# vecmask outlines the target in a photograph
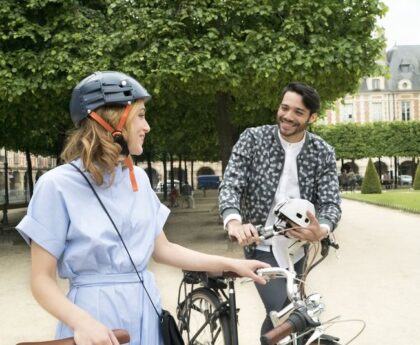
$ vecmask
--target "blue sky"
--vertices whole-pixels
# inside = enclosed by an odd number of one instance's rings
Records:
[[[379,25],[385,28],[385,35],[387,39],[387,50],[391,48],[394,44],[401,45],[420,45],[420,0],[382,0],[389,8],[388,12],[385,17],[379,21]]]

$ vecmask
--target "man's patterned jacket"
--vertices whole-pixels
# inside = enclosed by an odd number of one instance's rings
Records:
[[[243,132],[234,147],[220,187],[219,200],[219,210],[224,219],[229,214],[236,213],[241,215],[243,223],[249,222],[255,225],[265,224],[278,186],[285,159],[285,153],[280,142],[277,125],[267,125],[259,127],[249,128]],[[311,201],[315,206],[320,224],[328,224],[333,231],[341,217],[339,188],[334,149],[321,138],[307,131],[305,142],[297,158],[298,178],[301,198]]]

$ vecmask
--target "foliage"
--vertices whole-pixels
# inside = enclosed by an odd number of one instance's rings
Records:
[[[368,163],[367,167],[361,188],[361,193],[364,194],[379,194],[382,192],[380,180],[372,161],[370,157]]]
[[[396,121],[392,122],[379,122],[362,124],[348,123],[342,123],[329,126],[321,125],[313,126],[313,131],[322,137],[335,148],[337,159],[357,159],[369,157],[398,156],[413,157],[420,156],[420,121]]]
[[[96,69],[106,66],[109,59],[104,52],[101,39],[108,31],[100,11],[101,1],[85,1],[84,5],[75,0],[31,0],[17,3],[13,0],[3,0],[0,11],[0,77],[3,81],[0,85],[0,103],[2,135],[2,144],[9,148],[20,149],[30,148],[31,152],[55,155],[59,154],[66,129],[71,124],[67,113],[70,91],[76,80]],[[7,125],[7,131],[3,128]]]
[[[414,157],[420,155],[420,121],[393,121],[388,124],[389,128],[389,134],[387,139],[388,151],[389,156],[403,156]]]
[[[298,0],[243,0],[221,1],[197,0],[152,0],[148,1],[132,0],[29,0],[25,1],[3,0],[0,10],[0,112],[0,127],[8,126],[1,131],[2,144],[12,149],[30,148],[31,152],[57,155],[62,145],[66,129],[71,127],[67,107],[71,90],[77,81],[96,70],[121,70],[140,80],[154,96],[149,106],[150,118],[155,122],[147,148],[149,152],[158,155],[166,150],[190,158],[203,156],[217,159],[217,150],[230,146],[241,129],[245,127],[273,121],[280,88],[292,79],[305,81],[317,88],[325,103],[352,91],[356,88],[361,77],[375,72],[378,68],[375,62],[385,47],[384,37],[377,31],[376,20],[385,13],[385,6],[378,0],[324,0],[320,1]],[[217,95],[226,95],[226,109],[218,113]],[[226,128],[230,128],[229,132],[219,133]]]
[[[420,190],[420,161],[417,165],[417,167],[414,179],[413,185],[413,189],[416,190]]]

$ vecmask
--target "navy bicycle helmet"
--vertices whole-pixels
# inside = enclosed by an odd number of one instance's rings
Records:
[[[133,78],[121,72],[109,71],[100,71],[92,74],[81,81],[73,90],[70,103],[70,112],[73,123],[78,126],[80,122],[90,114],[90,112],[102,106],[114,104],[121,105],[126,105],[136,100],[141,99],[148,100],[152,97],[143,86]]]

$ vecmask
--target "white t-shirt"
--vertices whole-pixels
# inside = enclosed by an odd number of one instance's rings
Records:
[[[305,135],[301,141],[294,143],[288,142],[282,138],[279,132],[278,133],[282,146],[285,152],[285,160],[283,169],[269,214],[265,226],[272,226],[275,220],[274,209],[277,204],[281,201],[290,198],[300,198],[300,192],[297,168],[297,157],[303,147],[305,140]],[[288,267],[287,248],[295,243],[296,239],[289,239],[283,236],[276,236],[271,239],[257,246],[257,249],[267,251],[271,250],[270,249],[269,245],[272,245],[273,253],[279,266],[282,267]],[[293,254],[293,262],[295,263],[303,257],[304,253],[303,247],[300,246]]]

